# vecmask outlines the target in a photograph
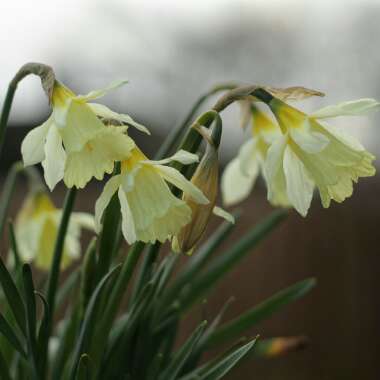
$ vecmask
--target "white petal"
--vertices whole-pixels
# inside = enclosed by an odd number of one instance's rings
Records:
[[[199,158],[197,154],[195,154],[188,152],[184,150],[179,150],[173,155],[167,158],[160,160],[149,160],[141,161],[141,163],[146,163],[156,165],[160,165],[167,164],[173,161],[179,162],[185,165],[195,163],[199,161]]]
[[[72,222],[83,228],[93,231],[95,230],[95,224],[94,217],[92,214],[81,212],[76,212],[72,214],[71,219]]]
[[[233,224],[235,224],[235,220],[234,216],[225,210],[217,206],[216,205],[213,209],[213,211],[214,215],[218,216],[224,219],[230,223]]]
[[[314,112],[309,116],[318,119],[331,118],[339,116],[363,115],[380,107],[380,103],[373,99],[369,98],[365,98],[352,101],[343,102],[338,104],[325,107]]]
[[[270,147],[268,150],[266,159],[265,164],[265,171],[267,180],[269,186],[271,181],[276,175],[278,170],[282,170],[283,153],[286,146],[288,137],[287,135],[283,135],[276,140]]]
[[[241,171],[239,159],[235,158],[227,165],[223,173],[221,181],[221,186],[223,202],[227,206],[235,204],[240,202],[247,198],[252,190],[258,173],[258,166],[255,167],[257,168],[256,172],[250,172],[251,175],[244,175]]]
[[[39,126],[31,130],[25,137],[22,143],[21,148],[22,157],[23,157],[24,166],[34,165],[42,161],[45,156],[44,147],[46,139],[52,120],[51,116],[46,122]]]
[[[324,122],[322,126],[322,124],[319,125],[324,129],[326,130],[330,133],[336,138],[344,144],[357,151],[362,151],[366,149],[363,146],[357,139],[343,131],[338,127],[329,125],[326,125]]]
[[[132,213],[126,196],[121,186],[118,191],[118,195],[121,207],[122,221],[122,231],[125,238],[127,242],[131,245],[137,240],[137,236],[134,222]]]
[[[78,95],[74,98],[76,99],[87,102],[103,96],[107,94],[109,92],[122,86],[128,82],[127,80],[122,80],[120,81],[116,81],[111,83],[110,85],[103,89],[94,90],[85,95]]]
[[[130,116],[126,114],[121,114],[113,111],[104,105],[96,103],[88,103],[88,106],[92,109],[95,114],[101,117],[108,119],[112,119],[120,122],[125,123],[149,135],[151,134],[149,130],[144,126],[143,125],[136,122]]]
[[[116,175],[109,179],[105,185],[101,194],[97,200],[95,206],[95,229],[98,234],[101,229],[101,223],[103,214],[114,193],[115,193],[120,185],[120,175]]]
[[[66,156],[66,154],[62,144],[62,139],[56,126],[52,125],[49,129],[46,140],[46,143],[44,148],[45,152],[45,158],[42,164],[44,171],[44,177],[47,184],[50,190],[52,191],[57,183],[63,178]]]
[[[308,175],[304,165],[288,145],[285,150],[283,164],[286,182],[288,198],[295,208],[302,216],[306,216],[312,199],[313,194],[314,184]]]
[[[205,196],[197,187],[188,180],[177,170],[173,168],[161,165],[156,165],[155,168],[158,169],[160,175],[167,181],[171,183],[178,188],[188,195],[196,202],[200,204],[208,204],[209,200]]]
[[[258,142],[257,138],[251,138],[243,144],[240,149],[238,154],[238,158],[240,163],[240,168],[243,174],[252,177],[257,175],[259,166],[257,153],[257,142]]]
[[[297,128],[290,128],[290,135],[295,142],[300,146],[300,148],[309,153],[318,153],[322,151],[328,145],[330,141],[327,136],[317,132],[313,132],[310,128],[308,129],[301,127]]]

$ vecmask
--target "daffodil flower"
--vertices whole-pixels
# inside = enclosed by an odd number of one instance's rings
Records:
[[[380,103],[372,99],[362,99],[327,107],[308,115],[292,107],[278,99],[274,98],[268,103],[277,119],[283,133],[268,149],[265,165],[265,170],[268,189],[268,199],[272,201],[275,195],[281,193],[286,194],[290,202],[301,215],[306,216],[312,199],[314,187],[318,188],[323,207],[328,208],[332,199],[340,203],[353,194],[353,182],[357,182],[360,177],[366,177],[375,175],[375,169],[371,162],[376,158],[365,149],[357,140],[326,124],[322,124],[320,120],[339,116],[352,115],[361,115],[379,107]]]
[[[278,125],[274,121],[255,105],[250,104],[250,116],[252,125],[249,138],[241,147],[237,156],[229,162],[224,171],[222,177],[221,186],[223,198],[223,202],[226,206],[230,206],[240,202],[249,196],[252,190],[256,181],[258,174],[261,172],[265,179],[264,164],[269,146],[277,139],[281,137],[281,131]],[[272,204],[280,206],[288,206],[289,202],[285,192],[277,192],[272,200]],[[248,118],[244,111],[243,119]]]
[[[195,201],[201,204],[205,204],[209,202],[202,192],[182,175],[177,169],[164,165],[172,161],[176,161],[186,164],[197,162],[199,158],[194,154],[180,150],[171,157],[158,161],[149,160],[136,146],[128,159],[121,162],[121,173],[112,177],[106,184],[95,206],[95,221],[97,232],[100,228],[103,214],[114,193],[118,192],[122,216],[122,232],[127,242],[132,245],[135,241],[152,242],[158,241],[162,242],[178,233],[182,227],[191,221],[191,209],[184,201],[174,196],[167,183],[167,181],[187,194]]]
[[[15,225],[15,232],[20,258],[25,262],[34,262],[35,266],[42,270],[49,270],[52,261],[55,242],[62,213],[62,210],[56,208],[46,193],[40,191],[31,194],[26,198],[17,217]],[[63,268],[67,267],[72,261],[79,258],[81,250],[80,239],[81,229],[94,230],[94,219],[92,215],[85,213],[75,212],[71,214],[63,252],[62,263]]]
[[[60,180],[64,179],[65,184],[69,187],[83,188],[92,177],[102,179],[105,173],[112,173],[114,166],[114,162],[127,159],[134,146],[133,140],[124,133],[127,127],[105,126],[99,118],[108,119],[115,119],[148,133],[147,129],[134,121],[129,115],[117,114],[103,105],[89,102],[124,84],[126,82],[117,82],[104,89],[93,91],[85,95],[76,95],[69,89],[62,84],[56,81],[53,88],[51,100],[52,114],[45,123],[29,132],[22,143],[21,150],[25,166],[33,165],[41,162],[44,169],[44,178],[51,191]]]

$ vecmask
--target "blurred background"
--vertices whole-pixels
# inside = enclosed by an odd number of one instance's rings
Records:
[[[364,97],[380,98],[380,2],[376,0],[303,0],[199,0],[185,1],[163,0],[103,0],[28,1],[15,0],[0,2],[0,45],[3,53],[0,71],[0,103],[3,101],[8,83],[21,65],[29,61],[43,62],[53,66],[58,78],[75,91],[81,93],[104,86],[116,79],[129,79],[129,84],[104,98],[104,103],[118,111],[127,113],[150,128],[154,138],[138,139],[143,150],[152,154],[165,136],[181,119],[199,95],[220,82],[235,81],[240,83],[273,85],[277,87],[301,85],[325,92],[326,98],[307,100],[297,105],[306,111],[336,102]],[[225,318],[230,318],[284,287],[310,276],[317,277],[318,287],[303,300],[289,307],[249,333],[263,337],[303,335],[310,336],[311,344],[307,350],[271,360],[248,361],[228,378],[269,380],[282,379],[379,379],[378,354],[380,300],[378,296],[380,259],[378,249],[378,217],[380,213],[380,181],[378,176],[361,180],[352,198],[327,210],[322,210],[319,200],[315,200],[307,220],[293,213],[285,223],[218,287],[201,312],[212,317],[232,294],[236,298]],[[1,183],[10,164],[20,158],[20,143],[27,130],[37,125],[47,117],[49,108],[38,78],[29,77],[20,83],[12,110],[4,155],[0,161]],[[375,113],[368,118],[350,118],[336,122],[362,141],[369,150],[379,155],[380,145],[377,129],[380,115]],[[238,127],[238,107],[231,107],[223,114],[224,128],[221,159],[224,164],[234,156],[244,137]],[[253,195],[243,204],[245,212],[233,239],[269,212],[264,185],[259,183]],[[77,209],[91,211],[101,188],[96,182],[85,193],[80,191]],[[25,189],[20,188],[13,203],[12,214],[16,212]],[[62,202],[63,187],[59,187],[53,195],[58,205]]]

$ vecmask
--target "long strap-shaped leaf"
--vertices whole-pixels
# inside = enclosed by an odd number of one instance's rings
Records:
[[[84,320],[80,331],[79,336],[74,352],[73,359],[73,363],[71,371],[70,379],[75,379],[77,368],[81,355],[88,349],[93,333],[96,321],[93,317],[96,315],[96,310],[104,288],[107,283],[120,269],[120,265],[118,265],[109,272],[101,281],[96,288],[91,298],[85,314]]]
[[[25,358],[27,356],[25,351],[19,339],[13,329],[4,317],[0,313],[0,333],[4,335],[10,344]]]
[[[281,291],[276,294],[230,322],[224,325],[212,334],[205,344],[206,349],[224,342],[239,338],[242,333],[257,323],[269,317],[278,310],[292,302],[302,297],[314,287],[316,283],[315,279],[311,278],[297,283]]]
[[[9,373],[9,366],[4,359],[3,355],[0,350],[0,378],[3,380],[12,380]]]
[[[210,362],[203,366],[180,378],[180,380],[217,380],[221,379],[235,367],[253,348],[256,342],[256,338],[248,343],[230,353],[215,361]]]
[[[6,298],[8,302],[17,323],[24,335],[26,336],[26,331],[25,308],[24,303],[18,290],[10,274],[4,264],[0,257],[0,281]]]
[[[178,302],[178,307],[179,311],[186,311],[197,300],[207,292],[218,281],[239,262],[258,244],[284,219],[287,214],[287,212],[283,210],[276,210],[262,222],[255,226],[253,230],[248,233],[242,238],[229,250],[216,258],[210,265],[205,272],[199,275],[190,285],[185,294],[180,295]]]
[[[175,380],[188,359],[192,353],[195,346],[201,337],[203,333],[207,323],[208,322],[204,321],[198,327],[174,356],[169,364],[165,370],[161,374],[157,380]]]

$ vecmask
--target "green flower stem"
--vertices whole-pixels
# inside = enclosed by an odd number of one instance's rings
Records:
[[[2,235],[6,220],[8,210],[11,198],[13,194],[14,189],[18,174],[23,170],[23,166],[21,162],[15,162],[12,166],[6,178],[3,191],[1,195],[0,204],[0,238]]]
[[[48,344],[53,328],[53,321],[55,301],[59,279],[60,268],[64,245],[71,213],[74,205],[76,194],[76,188],[72,188],[68,190],[65,198],[61,220],[56,239],[53,256],[53,260],[48,281],[47,290],[47,300],[50,310],[47,326],[46,341],[42,345],[42,349],[41,358],[42,362],[41,367],[44,372],[46,364]]]
[[[204,94],[199,97],[190,110],[183,121],[175,128],[171,130],[168,136],[156,154],[155,159],[161,159],[171,152],[175,146],[177,142],[182,136],[184,132],[199,109],[210,97],[220,92],[233,89],[237,87],[237,85],[233,83],[225,83],[214,87]]]

